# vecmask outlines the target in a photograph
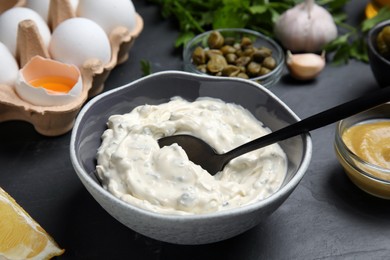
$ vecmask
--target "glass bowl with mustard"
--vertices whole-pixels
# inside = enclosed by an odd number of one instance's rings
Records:
[[[364,191],[372,195],[385,199],[390,199],[390,102],[340,121],[337,126],[335,137],[335,149],[337,157],[351,181]]]

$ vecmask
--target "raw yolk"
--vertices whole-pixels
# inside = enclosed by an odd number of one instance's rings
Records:
[[[379,166],[385,168],[390,169],[390,121],[378,121],[376,122],[364,123],[353,126],[345,131],[343,134],[342,139],[349,149],[362,159],[368,162]]]
[[[35,87],[42,87],[49,91],[50,92],[58,93],[59,92],[64,93],[68,93],[73,87],[76,83],[77,82],[73,79],[64,77],[54,76],[46,76],[48,77],[44,77],[36,79],[30,81],[29,84]]]

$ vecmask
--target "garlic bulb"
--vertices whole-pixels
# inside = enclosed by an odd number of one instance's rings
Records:
[[[324,45],[337,37],[337,28],[331,15],[326,9],[314,3],[314,0],[305,0],[305,1],[297,5],[283,13],[276,22],[274,30],[275,31],[275,35],[284,47],[294,52],[316,52],[321,51]]]
[[[291,76],[299,80],[308,80],[313,79],[322,71],[325,66],[325,51],[323,51],[321,55],[311,53],[293,54],[289,51],[287,51],[286,64]]]

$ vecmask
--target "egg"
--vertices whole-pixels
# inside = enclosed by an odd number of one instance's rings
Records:
[[[48,22],[48,16],[50,1],[52,0],[29,0],[27,1],[25,6],[35,11],[43,18],[46,23]]]
[[[10,9],[6,11],[0,15],[0,41],[4,43],[8,48],[14,57],[16,56],[17,40],[18,25],[21,21],[29,19],[35,22],[41,37],[46,47],[48,47],[50,40],[50,31],[48,26],[43,19],[38,13],[31,9],[23,7],[16,7]]]
[[[84,17],[90,19],[94,21],[101,26],[108,35],[118,26],[125,26],[130,32],[134,29],[136,25],[136,14],[134,6],[131,0],[118,0],[114,1],[106,0],[79,0],[79,4],[77,10],[77,16]]]
[[[71,6],[75,9],[73,10],[77,10],[78,4],[79,4],[79,0],[70,0]]]
[[[4,44],[0,42],[0,84],[4,84],[6,85],[13,86],[15,83],[19,69],[18,65],[15,59],[8,49]]]
[[[26,2],[26,7],[30,8],[34,10],[39,14],[40,14],[43,19],[44,19],[47,24],[48,20],[50,4],[50,1],[52,0],[29,0],[27,1]],[[68,0],[75,11],[77,9],[78,1],[79,0]]]
[[[74,18],[68,19],[58,25],[52,35],[49,47],[49,53],[53,59],[66,63],[73,64],[79,67],[81,67],[86,60],[91,59],[99,59],[104,64],[109,63],[111,56],[111,46],[108,37],[100,26],[91,20],[85,18],[78,17]]]
[[[16,82],[15,89],[20,98],[31,104],[38,106],[59,106],[68,104],[80,97],[82,90],[82,80],[80,70],[74,65],[61,63],[61,62],[50,59],[43,58],[39,56],[34,56],[19,72]]]

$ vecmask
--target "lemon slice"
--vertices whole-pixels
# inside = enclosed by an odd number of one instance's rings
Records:
[[[1,188],[0,189],[0,259],[48,259],[63,254],[64,250],[60,248],[49,234],[33,219],[29,215],[14,199]]]

